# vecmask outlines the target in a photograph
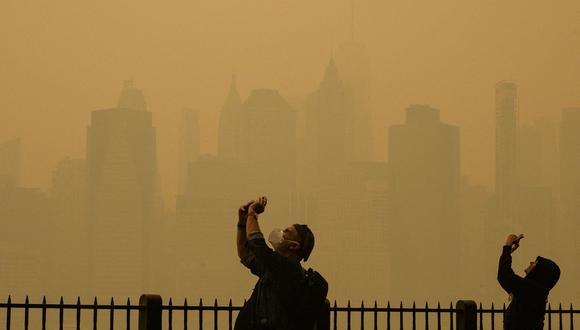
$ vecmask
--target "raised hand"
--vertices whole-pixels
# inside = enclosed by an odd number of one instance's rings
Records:
[[[238,213],[239,223],[245,224],[247,217],[250,205],[256,201],[252,200],[247,203],[242,205],[238,210]]]
[[[519,246],[519,244],[520,240],[524,238],[524,235],[522,234],[519,235],[511,234],[507,236],[505,245],[511,247],[511,251],[514,252]]]
[[[260,197],[259,197],[257,201],[255,201],[251,204],[250,204],[248,212],[249,214],[253,213],[256,214],[260,214],[263,212],[264,212],[267,202],[267,198],[264,196]]]

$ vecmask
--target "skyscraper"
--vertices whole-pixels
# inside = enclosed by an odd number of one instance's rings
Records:
[[[294,220],[292,216],[294,212],[296,185],[296,116],[294,111],[277,90],[259,89],[252,92],[242,105],[241,125],[243,133],[240,139],[240,160],[248,166],[250,170],[248,176],[249,183],[248,191],[253,197],[262,194],[267,195],[271,200],[269,215],[284,222]]]
[[[564,261],[563,269],[568,268],[570,273],[567,277],[571,279],[576,279],[580,277],[580,268],[578,265],[577,256],[580,255],[580,246],[578,243],[578,238],[580,234],[580,133],[580,108],[568,108],[562,110],[562,114],[560,124],[560,188],[561,214],[559,236],[560,249],[567,252],[568,257]],[[573,285],[576,289],[571,296],[576,296],[580,295],[580,289],[577,285]]]
[[[5,186],[15,187],[19,185],[20,177],[20,158],[21,148],[20,139],[13,139],[8,141],[7,141],[0,144],[0,187]]]
[[[239,144],[240,140],[240,130],[241,120],[240,115],[241,105],[241,101],[236,84],[236,76],[233,75],[230,85],[229,92],[220,114],[218,138],[218,156],[227,159],[239,159],[240,155],[240,148]]]
[[[53,172],[49,198],[53,219],[52,223],[53,233],[50,237],[53,241],[54,254],[49,257],[55,258],[51,263],[54,267],[54,286],[64,290],[63,294],[70,295],[86,294],[88,263],[86,208],[86,164],[84,159],[74,159],[67,157],[59,162]]]
[[[151,236],[156,217],[160,207],[160,201],[157,188],[156,135],[155,129],[152,125],[152,114],[146,111],[144,95],[131,84],[126,84],[118,104],[126,107],[93,111],[87,133],[87,202],[89,237],[90,286],[94,294],[109,296],[135,297],[147,289],[150,276]]]
[[[391,274],[393,283],[413,283],[410,287],[398,286],[393,287],[393,296],[397,299],[405,297],[415,299],[440,295],[439,287],[447,286],[454,281],[452,269],[457,265],[455,259],[441,256],[452,256],[456,254],[459,243],[459,195],[460,173],[459,142],[459,127],[442,123],[439,119],[439,110],[426,105],[413,105],[406,109],[406,122],[402,125],[394,125],[389,128],[389,187],[388,191],[389,203],[389,215],[388,224]],[[425,272],[428,268],[429,281],[424,281]],[[450,299],[454,292],[448,292]],[[395,247],[403,247],[403,252]]]
[[[327,185],[335,181],[344,170],[347,163],[353,160],[354,149],[353,138],[353,130],[354,114],[351,99],[339,76],[338,69],[332,56],[326,68],[323,79],[317,91],[309,95],[306,101],[305,112],[306,137],[304,145],[306,152],[306,164],[308,168],[304,171],[307,177],[305,181],[311,186]]]
[[[497,202],[497,207],[498,219],[504,225],[509,227],[514,225],[516,218],[518,179],[517,166],[518,168],[518,119],[519,113],[518,104],[517,87],[514,82],[506,81],[502,81],[497,84],[495,93],[496,115],[496,175],[495,190]]]
[[[354,118],[352,122],[353,146],[353,158],[357,161],[368,161],[372,159],[373,143],[372,111],[371,94],[371,73],[369,57],[365,45],[357,41],[351,40],[340,45],[337,50],[336,59],[344,85],[349,91],[354,114]]]
[[[187,179],[187,172],[189,164],[199,158],[200,154],[200,136],[199,113],[198,111],[190,110],[182,110],[181,117],[179,135],[179,193],[183,192],[185,183]]]

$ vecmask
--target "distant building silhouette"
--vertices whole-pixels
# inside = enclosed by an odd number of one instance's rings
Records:
[[[49,194],[49,198],[52,216],[52,235],[50,235],[54,252],[51,256],[51,263],[54,268],[53,277],[53,284],[63,291],[62,295],[72,296],[82,294],[87,294],[88,251],[87,246],[86,189],[86,162],[82,159],[72,159],[67,157],[59,162],[52,174],[52,182]]]
[[[519,129],[519,160],[518,168],[519,184],[517,198],[517,212],[514,231],[525,233],[533,238],[527,245],[537,253],[543,255],[551,254],[553,243],[556,238],[555,228],[557,224],[557,216],[556,203],[554,191],[558,189],[555,187],[557,171],[556,167],[558,158],[555,128],[551,126],[549,121],[545,118],[530,125],[522,125]]]
[[[218,137],[218,156],[227,159],[234,159],[236,160],[240,158],[240,140],[242,132],[240,131],[241,127],[241,121],[240,114],[242,102],[237,89],[236,82],[236,77],[234,74],[231,81],[229,91],[220,114]]]
[[[354,160],[353,128],[354,118],[352,99],[339,77],[338,69],[332,56],[327,67],[322,81],[318,90],[308,96],[305,105],[305,139],[303,148],[305,152],[305,184],[311,188],[320,189],[322,185],[327,185],[337,180],[344,170],[347,163]]]
[[[205,155],[190,163],[184,192],[178,196],[177,200],[175,232],[173,236],[177,261],[175,265],[175,297],[186,297],[193,294],[203,297],[224,299],[234,293],[242,295],[238,281],[232,281],[233,274],[238,274],[237,279],[243,275],[235,250],[231,248],[234,244],[235,225],[237,221],[237,209],[242,203],[256,197],[248,193],[249,174],[246,166],[238,161]],[[205,283],[220,283],[220,285],[205,285]]]
[[[52,271],[51,256],[52,248],[49,234],[52,230],[49,203],[46,196],[40,189],[9,186],[0,187],[0,224],[3,228],[0,232],[0,281],[1,285],[0,294],[6,296],[11,294],[14,299],[24,299],[24,294],[33,295],[51,294],[51,284],[49,275]]]
[[[187,172],[190,163],[198,159],[200,155],[200,133],[199,112],[192,110],[183,110],[181,113],[181,117],[179,133],[179,193],[183,192],[185,183],[187,179]]]
[[[580,246],[577,239],[580,235],[580,134],[580,108],[568,108],[562,110],[560,125],[560,188],[561,214],[559,235],[560,247],[568,257],[565,260],[565,265],[569,267],[569,278],[574,278],[576,279],[580,277],[580,267],[576,256],[580,255]],[[570,292],[572,296],[580,296],[580,287],[576,284],[574,292]]]
[[[124,85],[118,100],[117,108],[128,109],[139,111],[147,111],[147,106],[144,95],[142,91],[134,87],[134,83],[132,79],[124,82]]]
[[[248,179],[250,183],[248,192],[251,196],[266,195],[270,198],[269,216],[284,221],[296,220],[292,217],[295,211],[296,189],[296,116],[295,112],[277,90],[259,89],[252,92],[242,105],[241,125],[242,133],[240,139],[240,160],[250,168]]]
[[[517,200],[518,178],[517,167],[518,169],[518,118],[519,114],[517,88],[515,82],[503,81],[497,84],[495,93],[496,117],[496,169],[495,190],[497,202],[497,210],[498,220],[502,222],[508,228],[516,223],[517,210]]]
[[[20,164],[21,146],[20,139],[13,139],[0,144],[0,188],[3,186],[8,186],[15,187],[20,185],[20,172],[21,171]]]
[[[135,296],[147,289],[150,278],[151,238],[157,215],[161,206],[157,185],[156,140],[156,132],[152,124],[152,114],[146,111],[144,96],[130,84],[126,84],[118,104],[129,107],[93,111],[87,133],[87,203],[89,235],[90,267],[90,287],[95,294],[106,296]]]
[[[459,127],[442,123],[439,119],[439,110],[426,105],[413,105],[406,109],[406,124],[389,126],[389,211],[388,228],[391,257],[390,264],[392,283],[409,283],[410,287],[398,286],[393,287],[393,296],[398,298],[432,297],[441,295],[440,287],[448,287],[448,283],[453,282],[455,272],[448,271],[457,267],[457,259],[446,257],[456,255],[459,244],[459,190],[460,178]],[[425,271],[429,274],[429,280],[425,282]],[[401,253],[399,246],[404,246],[405,253]],[[448,294],[452,295],[451,289]]]
[[[353,159],[357,161],[368,161],[372,159],[373,143],[372,111],[371,94],[371,70],[369,57],[365,44],[352,40],[339,45],[336,54],[336,59],[344,85],[348,89],[352,99],[352,103],[354,114],[354,119],[352,123],[353,145]]]

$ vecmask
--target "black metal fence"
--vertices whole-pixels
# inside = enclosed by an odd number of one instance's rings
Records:
[[[220,305],[217,300],[207,305],[201,300],[196,304],[190,305],[186,300],[181,304],[176,305],[171,298],[164,306],[160,296],[152,295],[143,295],[138,304],[132,304],[128,298],[126,303],[116,304],[112,298],[108,304],[98,304],[96,297],[91,304],[82,304],[79,297],[74,304],[65,304],[62,297],[57,304],[47,303],[44,297],[41,303],[31,303],[27,296],[24,303],[13,303],[10,296],[5,303],[0,303],[0,329],[3,323],[6,329],[40,329],[44,330],[58,328],[59,330],[72,329],[111,329],[137,329],[141,330],[182,329],[232,329],[238,312],[242,306],[233,306],[231,299],[227,305]],[[346,329],[399,329],[434,329],[465,330],[502,329],[503,315],[506,307],[497,308],[492,304],[489,309],[470,301],[459,301],[455,306],[451,303],[443,307],[438,303],[436,307],[431,307],[427,304],[418,307],[415,303],[406,307],[401,303],[394,307],[388,302],[381,307],[377,302],[366,307],[363,301],[359,306],[352,306],[350,301],[344,306],[339,306],[336,301],[330,306],[329,301],[321,312],[315,330]],[[564,309],[560,303],[557,310],[548,305],[545,321],[545,329],[574,330],[574,314],[580,314],[580,310],[574,310],[572,305]],[[65,319],[65,312],[69,315],[71,319]],[[32,315],[36,315],[33,323]]]

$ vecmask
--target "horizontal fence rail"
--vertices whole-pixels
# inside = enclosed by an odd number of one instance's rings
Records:
[[[10,295],[5,302],[0,302],[0,329],[4,323],[6,329],[47,329],[47,324],[51,324],[48,329],[54,329],[54,324],[58,324],[58,329],[94,329],[137,329],[141,330],[182,329],[233,329],[236,316],[243,306],[234,306],[231,299],[226,305],[220,305],[217,299],[207,305],[201,299],[195,304],[190,304],[186,298],[182,304],[175,304],[171,298],[165,306],[160,297],[155,295],[143,295],[137,304],[132,304],[129,298],[125,303],[118,304],[111,298],[109,303],[99,304],[96,297],[91,304],[82,304],[78,296],[75,303],[65,303],[61,296],[59,303],[47,303],[44,296],[41,303],[31,303],[27,296],[24,303],[13,303]],[[364,301],[354,307],[349,300],[345,306],[339,306],[335,300],[331,306],[327,300],[325,308],[321,311],[315,330],[346,329],[399,329],[433,329],[466,330],[503,329],[503,315],[507,306],[496,307],[493,303],[489,308],[467,301],[459,301],[454,307],[453,303],[431,307],[426,303],[419,306],[415,303],[405,306],[402,302],[394,306],[389,302],[383,305],[375,301],[371,306],[365,306]],[[546,312],[544,329],[553,330],[574,329],[574,317],[580,310],[574,310],[572,305],[564,309],[560,303],[555,310],[549,303]],[[65,312],[75,315],[65,320]],[[34,314],[37,322],[31,322]],[[139,322],[132,322],[138,316]],[[473,318],[465,316],[473,313]],[[20,317],[16,318],[16,311]]]

